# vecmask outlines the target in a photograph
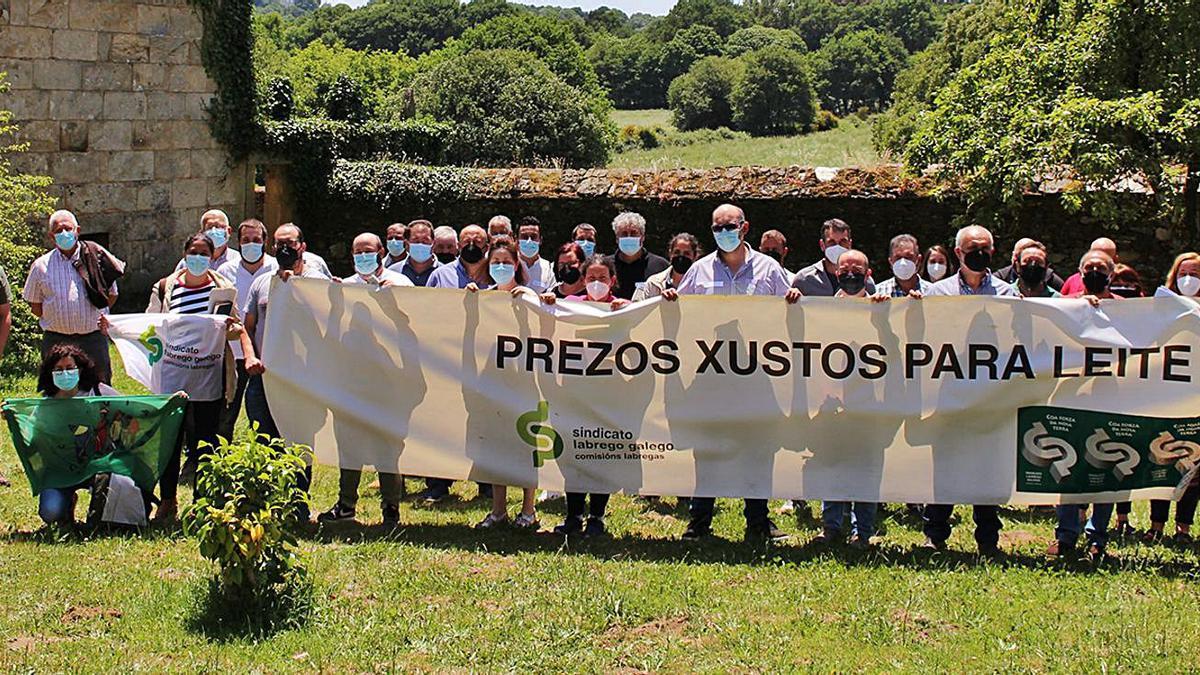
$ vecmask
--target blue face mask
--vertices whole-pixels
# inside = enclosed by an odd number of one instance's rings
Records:
[[[591,257],[594,253],[596,245],[594,241],[588,240],[577,240],[574,242],[583,249],[586,257]]]
[[[519,241],[519,249],[521,254],[527,258],[531,258],[538,255],[540,248],[540,242],[532,240],[526,240],[524,239]]]
[[[66,392],[77,388],[80,380],[80,374],[78,368],[63,370],[56,370],[52,371],[52,379],[55,387]]]
[[[515,266],[507,263],[493,263],[489,265],[489,273],[493,281],[498,285],[504,285],[512,281],[515,276]]]
[[[188,272],[195,276],[201,276],[210,269],[210,264],[211,260],[209,256],[189,254],[185,256],[185,264]]]
[[[371,252],[363,253],[354,254],[354,264],[356,272],[364,276],[369,276],[375,273],[379,266],[378,254]]]
[[[77,242],[77,235],[75,231],[71,230],[63,230],[54,235],[56,246],[62,251],[68,251],[74,248]]]
[[[227,244],[228,240],[228,232],[223,228],[214,228],[207,230],[205,234],[210,238],[215,246],[219,248]]]
[[[409,243],[408,247],[410,259],[417,263],[423,263],[429,260],[432,255],[432,245],[421,243]]]
[[[399,257],[405,252],[406,241],[398,239],[394,240],[389,239],[386,243],[387,249],[389,253],[392,257]]]
[[[728,253],[737,249],[741,243],[739,230],[722,230],[713,234],[717,245],[722,251]]]
[[[241,246],[241,254],[243,259],[247,262],[253,264],[261,260],[263,256],[264,246],[262,243],[246,243]]]
[[[618,241],[619,250],[627,256],[634,256],[642,249],[641,237],[620,237]]]

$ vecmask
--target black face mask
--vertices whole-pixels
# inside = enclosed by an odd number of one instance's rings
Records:
[[[969,269],[977,273],[986,271],[990,267],[991,261],[991,252],[986,249],[977,249],[966,253],[963,257],[963,263]]]
[[[571,265],[560,265],[556,271],[556,278],[562,283],[568,285],[572,285],[578,282],[582,276],[579,268]]]
[[[1139,289],[1135,287],[1125,286],[1112,286],[1109,290],[1114,295],[1124,298],[1134,298],[1141,297],[1141,293]]]
[[[276,259],[281,269],[288,270],[293,270],[300,259],[300,253],[298,249],[287,246],[279,248],[276,253]]]
[[[671,258],[671,265],[674,272],[682,275],[688,271],[694,262],[692,259],[682,255],[676,255]]]
[[[1038,286],[1044,282],[1046,273],[1046,267],[1036,264],[1029,264],[1020,267],[1019,272],[1021,280],[1029,287]]]
[[[474,264],[480,262],[484,256],[484,249],[473,243],[469,243],[461,248],[459,256],[462,261],[468,264]]]
[[[850,295],[856,295],[865,288],[866,276],[862,274],[853,272],[838,274],[838,279],[841,290]]]
[[[775,250],[763,250],[762,253],[770,257],[776,261],[782,263],[782,256],[780,252]]]
[[[448,264],[454,261],[457,256],[453,253],[446,252],[443,252],[435,254],[438,261],[443,264]]]
[[[1088,293],[1093,295],[1101,293],[1108,287],[1109,279],[1109,275],[1100,270],[1091,270],[1083,274],[1082,278],[1085,288]]]

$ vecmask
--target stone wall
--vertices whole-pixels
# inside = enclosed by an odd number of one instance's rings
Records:
[[[120,304],[126,308],[143,305],[150,285],[178,261],[183,238],[198,227],[200,215],[208,208],[223,208],[234,219],[242,218],[251,195],[244,166],[230,166],[224,149],[210,136],[206,107],[216,88],[201,65],[199,43],[204,28],[186,0],[0,0],[0,71],[6,72],[11,91],[0,96],[0,106],[12,110],[21,130],[18,140],[30,143],[30,150],[14,162],[18,170],[52,176],[61,206],[77,213],[85,235],[103,241],[130,265]]]

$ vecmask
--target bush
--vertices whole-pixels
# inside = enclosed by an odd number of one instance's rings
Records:
[[[803,38],[797,33],[791,30],[771,28],[764,26],[755,25],[739,30],[730,36],[724,45],[723,52],[724,56],[731,58],[736,58],[748,53],[773,45],[777,45],[798,52],[808,52],[807,46]]]
[[[870,29],[866,29],[829,39],[813,56],[812,64],[816,75],[818,90],[825,106],[842,114],[847,114],[863,106],[878,110],[888,101],[894,89],[896,77],[907,64],[908,55],[900,38]]]
[[[827,131],[837,128],[839,121],[838,117],[830,111],[826,110],[820,110],[811,126],[813,131]]]
[[[470,51],[512,49],[531,53],[544,63],[567,84],[577,88],[591,95],[602,95],[595,69],[567,24],[552,17],[529,13],[501,16],[467,30],[447,49],[456,56]]]
[[[618,151],[623,152],[633,150],[654,149],[664,144],[663,139],[669,134],[662,126],[644,127],[636,125],[628,125],[621,130],[618,143]]]
[[[415,88],[418,113],[455,124],[447,146],[451,161],[464,164],[475,163],[499,165],[542,165],[560,163],[569,166],[602,166],[607,163],[616,142],[616,129],[610,120],[610,105],[604,96],[590,97],[583,91],[565,83],[544,64],[522,52],[507,50],[473,51],[447,60],[419,78]]]
[[[205,610],[212,619],[227,613],[226,621],[244,620],[249,630],[270,630],[280,621],[300,621],[311,606],[311,585],[298,552],[296,533],[299,513],[308,498],[301,486],[310,449],[258,434],[256,426],[248,437],[236,443],[221,439],[219,448],[202,459],[197,474],[195,499],[182,515],[185,532],[198,540],[201,555],[218,564],[219,572],[211,584]]]
[[[255,66],[259,81],[269,88],[260,91],[260,101],[270,97],[269,83],[276,78],[285,78],[292,83],[295,114],[301,116],[312,116],[323,112],[320,93],[329,89],[341,75],[350,77],[360,84],[367,109],[385,117],[389,111],[388,101],[409,87],[417,72],[417,61],[402,54],[380,51],[358,51],[341,46],[315,42],[299,50],[290,53],[272,46],[267,38],[259,36],[255,45]]]
[[[295,113],[294,89],[290,80],[285,77],[278,77],[271,80],[266,96],[263,102],[264,113],[269,120],[280,121],[289,119]]]
[[[794,134],[806,128],[817,115],[816,94],[804,55],[778,46],[771,46],[744,56],[745,72],[734,87],[731,98],[734,125],[739,129],[756,136]]]
[[[668,92],[668,100],[674,126],[682,131],[688,131],[703,128],[713,129],[732,125],[731,94],[742,66],[737,62],[722,57],[709,57],[696,62],[689,71],[672,82]]]
[[[364,95],[361,85],[354,79],[344,74],[338,76],[335,82],[319,91],[323,110],[330,120],[353,122],[362,122],[370,117],[370,112],[364,99]]]

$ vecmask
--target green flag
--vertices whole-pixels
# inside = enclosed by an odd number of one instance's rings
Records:
[[[65,488],[80,484],[98,473],[109,472],[127,476],[143,489],[152,490],[172,456],[183,423],[186,399],[173,396],[123,396],[56,399],[52,398],[9,399],[1,409],[13,438],[15,446],[35,495],[47,488]]]

